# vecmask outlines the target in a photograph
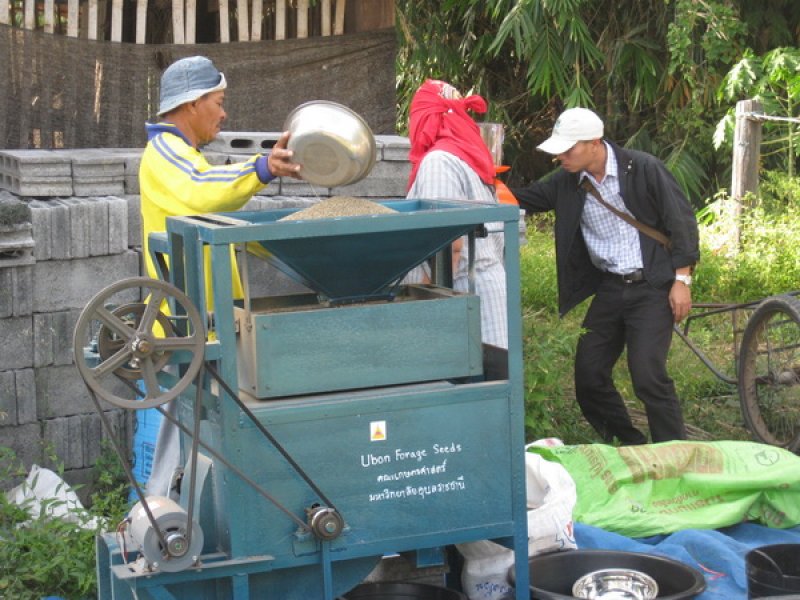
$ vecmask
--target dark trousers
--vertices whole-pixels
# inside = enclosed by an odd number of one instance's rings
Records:
[[[584,319],[584,331],[578,342],[575,363],[576,398],[585,417],[607,443],[617,438],[621,444],[628,445],[647,443],[647,438],[632,422],[621,397],[613,383],[612,369],[626,346],[628,365],[635,394],[644,405],[653,442],[686,439],[686,431],[679,403],[672,380],[667,373],[666,364],[672,337],[673,315],[669,304],[668,291],[656,289],[646,282],[626,283],[619,276],[605,275]]]

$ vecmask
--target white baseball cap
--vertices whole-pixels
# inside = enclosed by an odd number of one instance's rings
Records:
[[[553,128],[552,135],[537,148],[552,155],[562,154],[572,148],[577,142],[594,140],[602,138],[604,133],[604,125],[601,119],[593,111],[583,108],[573,108],[565,111],[559,116]]]

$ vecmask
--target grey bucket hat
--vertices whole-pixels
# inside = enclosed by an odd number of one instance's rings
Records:
[[[218,71],[209,58],[201,56],[194,56],[179,60],[169,66],[162,74],[160,89],[160,103],[158,114],[160,116],[183,104],[193,101],[208,93],[225,89],[227,86],[224,74]]]

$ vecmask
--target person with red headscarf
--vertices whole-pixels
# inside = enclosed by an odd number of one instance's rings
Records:
[[[494,186],[495,168],[491,154],[480,134],[479,128],[468,112],[485,113],[487,109],[486,101],[476,94],[465,98],[450,84],[437,80],[427,80],[414,95],[410,109],[409,134],[411,145],[409,156],[412,168],[409,180],[407,198],[454,200],[497,204]],[[502,348],[508,348],[506,277],[503,261],[503,235],[496,232],[475,240],[475,290],[481,301],[482,342]],[[453,287],[458,291],[468,292],[468,267],[469,259],[467,245],[462,238],[452,244],[453,264]]]

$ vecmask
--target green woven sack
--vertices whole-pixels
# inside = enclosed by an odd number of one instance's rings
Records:
[[[585,445],[550,447],[532,447],[528,450],[563,465],[575,481],[577,489],[577,501],[573,514],[573,520],[632,537],[643,537],[686,529],[713,529],[747,521],[754,521],[773,528],[785,528],[800,525],[800,458],[781,448],[749,442],[724,441],[718,442],[685,442],[681,441],[619,448],[605,445]]]

